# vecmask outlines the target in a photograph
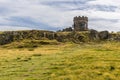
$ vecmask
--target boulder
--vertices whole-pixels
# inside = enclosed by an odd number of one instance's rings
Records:
[[[13,35],[7,34],[0,34],[0,45],[2,45],[10,43],[13,41]]]
[[[100,33],[99,31],[99,36],[100,40],[104,40],[109,39],[110,34],[109,33],[108,31],[101,31]]]
[[[99,38],[99,32],[93,29],[91,29],[90,32],[90,39],[93,40],[98,40]]]

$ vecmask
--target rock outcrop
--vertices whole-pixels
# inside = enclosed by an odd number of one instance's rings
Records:
[[[103,31],[99,32],[99,37],[102,41],[103,40],[110,38],[110,35],[108,31]]]
[[[30,30],[26,31],[14,31],[4,32],[0,34],[0,45],[8,44],[15,41],[19,41],[27,39],[32,40],[42,40],[46,39],[51,40],[56,40],[60,42],[70,42],[68,41],[77,43],[84,42],[90,42],[106,40],[115,40],[120,41],[120,35],[111,34],[107,31],[103,31],[99,32],[95,30],[86,31],[78,32],[79,31],[75,32],[77,31],[63,32],[55,32],[49,31],[33,30]]]

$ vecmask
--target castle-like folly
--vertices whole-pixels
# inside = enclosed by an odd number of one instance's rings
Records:
[[[79,17],[75,16],[77,17],[74,17],[73,23],[74,22],[73,26],[75,31],[87,31],[88,29],[88,17],[84,16],[77,16]]]

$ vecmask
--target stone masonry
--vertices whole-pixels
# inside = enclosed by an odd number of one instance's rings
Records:
[[[74,21],[73,19],[74,23],[73,27],[75,31],[87,31],[88,29],[88,17],[82,16],[83,17],[80,16],[76,17],[78,16],[74,17]]]

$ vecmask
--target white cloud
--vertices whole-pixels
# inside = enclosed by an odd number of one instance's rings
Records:
[[[75,4],[74,1],[78,2],[80,0],[0,0],[0,6],[1,7],[6,9],[6,12],[2,14],[3,13],[0,13],[0,24],[7,24],[6,27],[3,28],[7,30],[11,29],[12,31],[15,27],[9,28],[12,27],[7,25],[11,23],[12,22],[8,19],[15,16],[16,17],[29,17],[35,21],[38,22],[52,26],[56,28],[57,27],[61,27],[61,28],[69,26],[72,26],[73,22],[73,17],[81,15],[80,16],[84,15],[89,17],[90,20],[93,19],[97,19],[99,20],[97,21],[89,21],[89,24],[90,28],[94,28],[100,30],[108,29],[109,30],[113,30],[115,31],[120,30],[120,26],[119,25],[120,21],[113,22],[111,21],[102,21],[98,19],[103,19],[111,20],[113,19],[120,20],[120,1],[118,0],[95,0],[93,1],[87,0],[87,2],[83,4],[79,5],[80,4]],[[109,7],[110,6],[114,6],[116,7],[115,11],[108,12],[106,11],[101,11],[96,7],[95,6],[97,5],[105,5]],[[58,6],[54,4],[51,4],[55,6],[51,6],[50,4],[42,4],[44,3],[51,2],[55,2],[54,1],[59,3],[60,2],[64,2],[60,4],[62,5],[60,6]],[[73,2],[73,4],[71,8],[71,4],[67,3],[63,3],[66,1],[71,2]],[[17,28],[19,27],[16,27],[17,29],[21,29],[21,28],[25,29],[27,28],[25,27]],[[3,30],[2,26],[0,26],[1,30]],[[82,7],[84,8],[82,9],[78,9]],[[97,27],[101,25],[102,27]],[[73,10],[71,9],[75,9],[76,10]],[[110,28],[107,27],[111,26],[110,27]],[[28,27],[27,27],[28,29],[30,28]],[[0,7],[0,9],[1,12],[1,9]]]
[[[0,26],[0,31],[9,31],[22,30],[32,30],[32,28],[24,27],[12,26]]]
[[[113,6],[120,6],[120,0],[96,0],[88,2],[89,5],[100,5]]]

